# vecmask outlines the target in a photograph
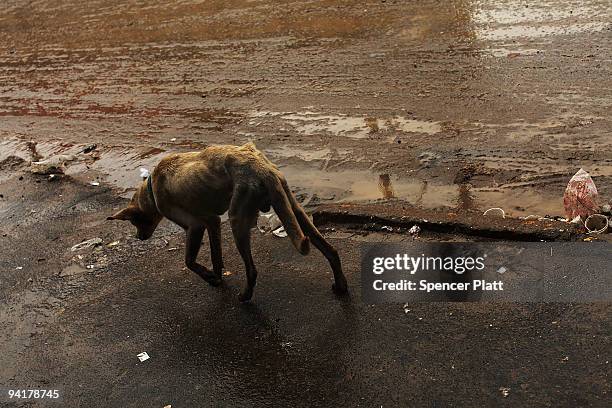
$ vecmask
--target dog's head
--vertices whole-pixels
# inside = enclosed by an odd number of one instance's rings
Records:
[[[147,240],[152,236],[162,218],[162,216],[156,211],[147,211],[142,209],[141,207],[139,198],[141,191],[137,191],[127,207],[108,217],[107,220],[122,220],[129,221],[137,228],[136,237],[141,240]]]

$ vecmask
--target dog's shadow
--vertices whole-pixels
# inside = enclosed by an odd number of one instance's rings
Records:
[[[279,307],[311,307],[304,298],[279,305],[277,301],[262,299],[258,302],[239,304],[236,299],[236,288],[224,285],[212,295],[216,298],[200,309],[201,314],[194,316],[191,312],[181,313],[172,317],[178,329],[173,340],[180,355],[177,360],[184,363],[191,373],[205,373],[203,377],[223,378],[225,382],[231,384],[232,392],[247,396],[249,400],[258,397],[280,402],[281,395],[291,399],[284,403],[303,402],[305,398],[311,399],[313,391],[324,400],[329,401],[338,398],[336,384],[343,381],[342,375],[348,352],[354,347],[357,312],[350,298],[336,298],[330,294],[321,294],[331,306],[327,310],[318,308],[315,316],[309,316],[306,321],[291,320],[291,312],[281,311],[275,316]]]

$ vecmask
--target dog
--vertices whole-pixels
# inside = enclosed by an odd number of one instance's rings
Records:
[[[266,212],[273,208],[285,229],[294,247],[303,255],[309,254],[310,242],[327,258],[334,275],[333,291],[338,294],[347,294],[347,285],[337,250],[324,239],[293,195],[284,177],[275,165],[251,142],[241,146],[225,145],[210,146],[200,151],[172,154],[163,158],[150,175],[137,189],[128,206],[106,219],[130,221],[137,229],[136,236],[143,241],[150,238],[161,220],[165,217],[182,227],[186,232],[185,265],[214,287],[221,284],[223,264],[221,246],[220,216],[227,211],[235,243],[245,265],[247,282],[239,297],[240,302],[250,301],[258,276],[251,252],[250,231],[255,226],[259,211]],[[213,271],[196,262],[205,230],[208,231]]]

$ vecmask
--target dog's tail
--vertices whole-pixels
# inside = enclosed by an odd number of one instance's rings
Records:
[[[284,187],[286,183],[284,180],[277,177],[272,177],[268,184],[268,189],[270,196],[272,206],[284,227],[295,248],[303,255],[308,254],[310,249],[309,238],[305,236],[292,209],[292,204],[290,200],[291,196],[288,197],[292,192],[287,193]]]

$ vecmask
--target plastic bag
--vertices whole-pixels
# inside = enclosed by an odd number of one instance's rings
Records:
[[[570,179],[564,194],[564,207],[567,219],[571,220],[578,216],[584,220],[589,216],[597,212],[599,208],[598,201],[598,194],[597,189],[590,175],[585,170],[581,169]]]
[[[264,234],[271,233],[278,237],[286,237],[287,234],[280,220],[274,211],[269,212],[271,213],[265,213],[260,215],[257,220],[257,227],[260,232]]]

